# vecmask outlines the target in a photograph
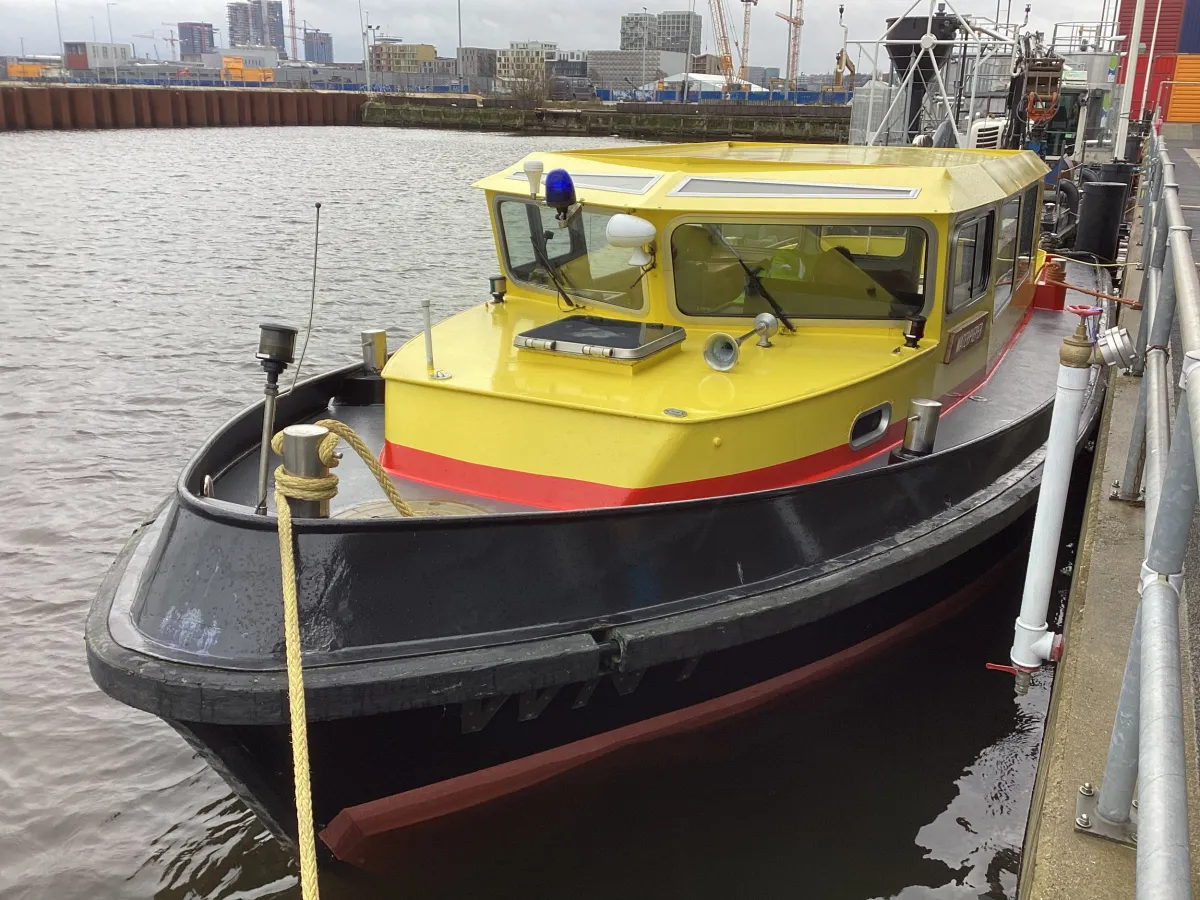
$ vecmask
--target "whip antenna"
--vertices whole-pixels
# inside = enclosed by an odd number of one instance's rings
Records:
[[[299,360],[295,368],[293,382],[288,389],[289,393],[294,389],[298,380],[311,333],[315,308],[315,298],[318,261],[320,215],[321,203],[316,201],[315,206],[314,250],[313,259],[310,304],[310,311],[305,338]]]

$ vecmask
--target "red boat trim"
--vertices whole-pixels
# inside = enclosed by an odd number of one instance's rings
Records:
[[[930,608],[877,635],[823,659],[752,686],[704,702],[502,764],[401,793],[343,809],[319,835],[339,860],[357,865],[366,864],[371,840],[426,821],[453,814],[532,787],[618,750],[699,728],[745,713],[816,682],[882,651],[891,643],[917,635],[955,616],[992,582],[1007,563],[1005,558],[976,580]]]
[[[674,501],[753,492],[829,477],[889,450],[902,438],[905,424],[902,420],[891,423],[883,438],[868,449],[856,451],[842,445],[802,458],[750,471],[684,482],[638,488],[615,486],[556,476],[530,473],[462,461],[387,442],[379,459],[384,469],[394,476],[477,496],[556,510],[596,508]]]
[[[832,477],[892,450],[902,439],[906,422],[901,418],[890,425],[883,437],[868,448],[856,451],[843,444],[809,456],[750,471],[697,480],[637,488],[622,487],[557,476],[532,473],[464,461],[385,441],[379,460],[385,471],[396,477],[479,497],[554,510],[603,508],[733,495],[771,489]],[[986,384],[1022,334],[1034,310],[1029,307],[997,357],[987,369],[972,376],[943,397],[945,415]]]

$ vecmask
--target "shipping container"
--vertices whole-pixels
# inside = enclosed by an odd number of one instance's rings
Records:
[[[1187,0],[1161,0],[1161,9],[1155,0],[1146,0],[1145,4],[1136,75],[1134,82],[1131,107],[1131,120],[1141,117],[1141,102],[1146,71],[1151,71],[1150,51],[1153,43],[1154,56],[1150,87],[1145,103],[1152,109],[1160,82],[1173,78],[1176,49],[1179,45]],[[1128,58],[1132,46],[1132,31],[1136,3],[1122,3],[1118,18],[1118,34],[1131,36],[1119,48],[1121,55],[1118,83],[1124,84]],[[1200,0],[1189,0],[1193,4],[1200,4]]]
[[[1186,0],[1185,9],[1177,48],[1178,54],[1200,54],[1200,0]]]
[[[1170,89],[1166,118],[1168,122],[1200,123],[1200,84],[1187,84],[1187,82],[1200,83],[1200,55],[1189,54],[1177,56],[1174,77],[1175,84]]]
[[[30,63],[7,63],[7,77],[11,79],[35,79],[44,77],[46,68],[44,64]]]

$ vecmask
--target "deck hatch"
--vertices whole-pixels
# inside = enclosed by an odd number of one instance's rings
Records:
[[[746,198],[869,199],[914,199],[920,192],[919,188],[865,185],[716,178],[689,175],[668,193],[672,196]]]
[[[626,321],[593,316],[575,315],[545,324],[516,335],[513,342],[516,348],[542,351],[582,357],[618,360],[638,360],[682,342],[687,334],[681,326]]]
[[[577,188],[588,188],[622,193],[645,194],[662,177],[658,175],[595,174],[570,172],[571,178]],[[527,184],[528,180],[523,170],[509,174],[508,179],[518,180]]]

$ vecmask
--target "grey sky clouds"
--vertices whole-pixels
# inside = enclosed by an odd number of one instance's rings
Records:
[[[463,41],[466,46],[506,47],[510,40],[551,40],[566,49],[611,49],[619,46],[619,20],[622,13],[640,10],[644,4],[651,12],[689,7],[690,3],[607,0],[462,0]],[[120,0],[111,8],[115,40],[134,43],[139,54],[171,58],[168,43],[132,37],[136,34],[168,34],[164,22],[207,20],[223,31],[219,38],[224,45],[225,9],[223,0]],[[434,44],[443,56],[452,56],[458,41],[455,0],[362,0],[371,22],[384,25],[388,34],[411,41]],[[53,0],[0,0],[0,55],[19,53],[23,36],[26,53],[54,53],[57,46]],[[295,0],[298,30],[303,20],[333,34],[335,54],[340,61],[359,61],[362,57],[358,9],[355,0]],[[807,0],[800,66],[808,72],[829,72],[842,39],[835,0]],[[761,0],[753,14],[751,64],[784,66],[788,26],[774,14],[787,11],[789,0]],[[104,0],[58,0],[64,40],[91,40],[94,21],[99,40],[107,40],[108,30]],[[845,19],[852,39],[872,40],[882,34],[885,17],[899,15],[908,4],[901,0],[847,0]],[[1100,0],[1034,0],[1031,23],[1047,30],[1054,21],[1087,20],[1099,17]],[[707,51],[713,50],[708,0],[697,0],[696,7],[704,19],[703,42]],[[959,12],[994,16],[995,3],[971,6],[960,0]],[[727,0],[740,28],[741,2]],[[1023,16],[1024,0],[1014,0],[1013,18]]]

